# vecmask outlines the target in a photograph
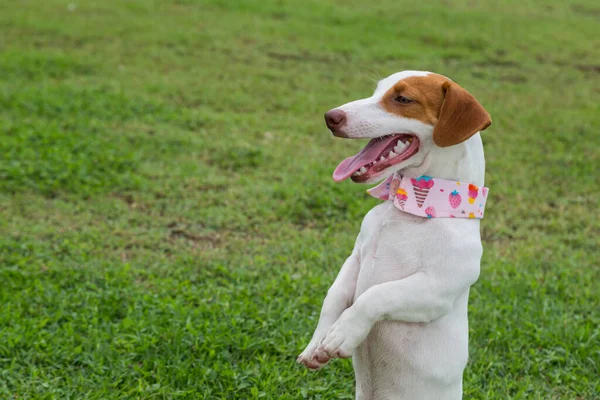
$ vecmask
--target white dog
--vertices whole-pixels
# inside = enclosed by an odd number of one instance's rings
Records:
[[[358,183],[385,182],[373,190],[374,195],[388,200],[372,209],[364,218],[355,246],[325,298],[317,328],[308,346],[298,357],[299,362],[312,369],[318,369],[333,358],[352,357],[356,376],[356,399],[392,399],[429,400],[462,399],[462,375],[468,358],[468,330],[467,307],[470,286],[478,279],[482,252],[480,226],[487,190],[484,186],[485,162],[480,132],[492,124],[489,115],[473,96],[448,78],[430,72],[404,71],[382,79],[371,97],[349,103],[328,112],[325,116],[328,128],[338,137],[372,139],[360,153],[343,161],[332,174],[336,182],[349,178]],[[433,203],[426,208],[429,197]]]

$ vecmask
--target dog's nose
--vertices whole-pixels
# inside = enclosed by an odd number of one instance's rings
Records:
[[[325,115],[325,121],[328,128],[333,132],[340,129],[345,124],[347,120],[345,112],[339,109],[335,109],[328,111]]]

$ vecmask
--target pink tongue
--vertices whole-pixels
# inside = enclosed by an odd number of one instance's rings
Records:
[[[338,182],[348,178],[355,172],[362,167],[376,160],[386,147],[393,141],[398,138],[393,136],[385,139],[377,138],[371,140],[357,155],[347,158],[339,164],[333,173],[333,179]]]

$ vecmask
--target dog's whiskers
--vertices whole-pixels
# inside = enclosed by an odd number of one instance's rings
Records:
[[[378,83],[382,78],[378,72],[374,69],[373,69],[369,72],[371,72],[371,75],[375,75],[374,77],[372,76],[370,78],[375,84],[379,84]]]

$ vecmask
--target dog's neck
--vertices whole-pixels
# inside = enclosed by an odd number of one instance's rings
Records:
[[[479,186],[484,186],[485,166],[485,162],[481,137],[479,132],[464,142],[453,146],[442,148],[433,145],[423,163],[421,168],[409,169],[403,175],[414,177],[425,175],[443,179],[454,180],[473,183]]]

